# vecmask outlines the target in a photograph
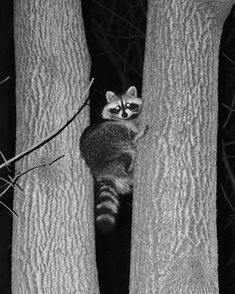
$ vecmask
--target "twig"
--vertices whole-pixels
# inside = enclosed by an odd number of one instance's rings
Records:
[[[49,163],[42,164],[29,169],[17,175],[13,178],[11,183],[6,180],[2,178],[1,179],[8,183],[8,185],[0,194],[0,199],[12,186],[14,189],[14,185],[16,185],[16,182],[20,177],[33,170],[42,167],[50,165],[48,166],[50,166],[57,161],[65,156],[66,155],[63,155],[55,159]],[[20,217],[19,216],[13,209],[11,209],[4,203],[0,200],[0,204],[1,204],[5,207],[13,214],[13,212],[16,216]]]
[[[53,162],[41,164],[37,166],[31,168],[17,175],[13,178],[13,185],[15,184],[18,179],[29,172],[33,170],[41,167],[50,166],[57,161],[65,156],[66,155],[63,155],[59,157],[52,161]]]
[[[114,54],[115,55],[125,64],[128,65],[129,69],[130,69],[138,75],[139,75],[139,73],[137,69],[128,62],[126,60],[111,44],[105,35],[106,34],[103,34],[102,28],[99,27],[98,23],[97,21],[96,29],[100,35],[103,39],[103,44],[102,41],[100,45],[103,46],[103,49]],[[120,66],[117,61],[118,60],[114,55],[114,58],[112,58],[112,54],[110,54],[109,57],[110,60],[114,65],[119,73],[120,78],[121,80],[123,76],[123,72],[120,68]]]
[[[9,79],[10,79],[10,76],[7,76],[4,80],[0,81],[0,84],[3,84],[5,82]]]
[[[224,164],[229,177],[232,184],[233,190],[235,193],[235,180],[232,169],[231,168],[228,161],[227,156],[225,149],[226,148],[223,148],[222,153],[222,160]]]
[[[6,183],[1,187],[8,185],[7,184],[12,186],[14,189],[14,185],[12,184],[12,180],[11,182],[6,179],[5,179],[1,177],[0,176],[0,180],[1,180]]]
[[[223,143],[223,146],[227,147],[235,144],[235,141],[230,141],[232,142]]]
[[[0,200],[0,204],[1,204],[6,208],[13,214],[14,214],[18,217],[20,216],[12,209],[7,206],[4,202]]]
[[[230,214],[229,216],[229,220],[227,222],[224,226],[224,229],[226,229],[231,226],[234,221],[235,217],[235,214]]]
[[[228,55],[223,52],[222,55],[226,58],[234,65],[235,65],[235,61],[228,56]]]
[[[223,186],[221,183],[221,187],[224,197],[232,210],[234,213],[235,215],[235,209],[227,196]]]
[[[226,119],[223,125],[223,128],[224,130],[227,125],[230,119],[232,114],[232,110],[231,109],[235,108],[234,107],[235,101],[235,94],[233,94],[233,97],[231,105],[229,109],[230,109],[230,111],[229,111]],[[225,105],[222,106],[227,107]]]
[[[1,204],[6,208],[13,214],[14,214],[19,217],[19,215],[12,209],[7,206],[4,202],[0,200],[0,204]],[[11,185],[15,185],[13,184],[14,183],[10,184],[0,193],[0,198],[13,186]]]
[[[83,104],[73,116],[61,127],[58,130],[51,134],[46,138],[41,141],[32,147],[25,151],[21,153],[6,161],[2,164],[0,165],[0,169],[11,163],[15,162],[29,154],[38,149],[47,143],[54,138],[64,130],[76,117],[82,110],[86,105],[90,98],[88,95],[88,97]],[[82,97],[82,99],[86,96],[94,80],[94,78],[92,78],[90,83],[88,87],[84,93]]]
[[[230,107],[223,103],[222,104],[223,106],[233,112],[235,112],[235,109]]]
[[[4,161],[4,162],[8,162],[7,161],[3,153],[0,151],[0,154]],[[9,172],[11,171],[8,167],[7,163],[6,166],[6,167]]]
[[[24,191],[22,187],[21,189],[21,186],[17,183],[15,183],[15,187],[16,186],[22,191]],[[11,181],[12,182],[13,182],[13,178],[8,175],[8,176]]]
[[[145,37],[145,35],[141,30],[126,19],[112,10],[111,10],[106,6],[95,0],[92,0],[92,1],[106,10],[113,15],[114,15],[126,23],[133,28],[143,37]]]

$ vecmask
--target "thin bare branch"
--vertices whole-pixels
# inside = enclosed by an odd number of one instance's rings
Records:
[[[2,186],[5,186],[7,184],[12,186],[14,189],[14,184],[13,186],[12,181],[10,182],[9,180],[5,179],[2,177],[0,177],[0,181],[1,179],[4,183],[5,181],[5,185]]]
[[[50,166],[60,159],[64,157],[66,155],[63,155],[59,157],[48,163],[43,164],[30,168],[27,170],[21,173],[16,175],[15,177],[11,179],[11,182],[8,181],[2,178],[1,179],[9,184],[7,186],[0,194],[0,199],[12,186],[14,189],[14,185],[16,185],[16,181],[21,177],[29,172],[33,170],[41,167]],[[5,203],[0,200],[0,204],[1,204],[5,207],[13,214],[14,214],[19,217],[19,216],[14,210],[9,208]],[[21,188],[20,188],[21,190],[23,189]]]
[[[11,163],[15,162],[43,146],[44,145],[54,138],[64,130],[77,116],[87,104],[90,98],[88,97],[83,104],[69,120],[61,127],[58,130],[51,134],[46,138],[41,141],[27,150],[19,154],[0,165],[0,169]],[[82,97],[83,100],[86,96],[94,80],[94,78],[92,78],[90,83],[88,87],[84,93]]]
[[[222,104],[223,106],[233,112],[235,112],[235,109],[230,107],[223,103]]]
[[[0,156],[3,158],[4,162],[8,162],[7,161],[3,153],[0,151]],[[6,164],[6,167],[9,172],[11,171],[8,166],[8,164]]]
[[[222,184],[221,183],[221,187],[224,197],[226,200],[228,204],[234,213],[235,215],[235,209],[232,204],[228,197],[227,196],[224,188]]]
[[[98,30],[98,32],[103,40],[100,45],[102,46],[105,51],[111,52],[114,54],[114,58],[110,53],[108,56],[111,62],[112,62],[116,69],[119,74],[121,80],[123,76],[123,70],[121,70],[120,66],[117,61],[117,57],[116,59],[115,54],[119,59],[120,60],[127,65],[129,69],[130,69],[138,75],[140,75],[139,71],[133,66],[129,63],[127,61],[115,48],[115,46],[112,46],[112,45],[107,38],[106,35],[103,34],[102,30],[97,21],[96,26],[96,33]]]
[[[7,211],[8,210],[13,214],[14,214],[18,217],[20,216],[12,209],[7,206],[4,202],[0,200],[0,204],[4,206],[6,209],[7,207]],[[1,197],[1,196],[0,195],[0,197]]]
[[[115,12],[116,11],[111,10],[106,6],[95,0],[91,0],[95,3],[100,6],[113,15],[114,15],[126,23],[131,27],[137,31],[135,32],[137,32],[143,37],[145,37],[145,35],[141,30],[126,19]]]
[[[15,187],[16,186],[22,191],[24,191],[24,189],[17,183],[15,183]],[[8,177],[11,181],[12,183],[14,181],[13,178],[8,175]]]
[[[7,206],[4,202],[0,200],[0,204],[2,205],[13,214],[16,214],[14,215],[19,216],[15,211]],[[7,185],[7,186],[0,194],[0,198],[11,188],[13,184],[11,184]]]
[[[224,130],[227,125],[230,119],[233,112],[234,107],[235,103],[235,93],[234,93],[231,105],[231,107],[226,106],[228,105],[222,104],[224,107],[229,109],[231,111],[229,111],[226,119],[223,125],[223,128]]]
[[[232,185],[234,193],[235,195],[235,180],[233,172],[229,164],[227,156],[225,149],[226,148],[223,148],[222,153],[222,159],[228,175]]]
[[[7,76],[4,80],[0,81],[0,85],[4,83],[9,79],[10,79],[10,76]]]
[[[235,144],[235,141],[233,141],[229,142],[223,143],[223,146],[227,147]]]
[[[29,172],[36,169],[41,167],[50,166],[57,161],[65,156],[66,155],[62,155],[51,162],[49,163],[44,163],[28,169],[28,170],[25,171],[17,175],[13,178],[13,184],[15,184],[18,179]]]
[[[235,65],[235,61],[228,56],[228,55],[223,52],[222,55],[234,65]]]

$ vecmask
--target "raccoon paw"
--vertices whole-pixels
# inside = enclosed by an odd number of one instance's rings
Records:
[[[124,167],[124,174],[126,175],[130,175],[133,171],[134,162],[129,163],[131,164],[126,164]]]
[[[134,164],[135,158],[135,153],[130,154],[132,153],[128,154],[128,156],[125,161],[124,168],[124,173],[125,175],[129,175],[133,173]]]
[[[138,140],[143,138],[147,133],[149,128],[147,124],[144,129],[138,133],[137,134],[134,139],[135,142],[139,141]]]

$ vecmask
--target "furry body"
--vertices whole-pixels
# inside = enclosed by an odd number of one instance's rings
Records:
[[[120,204],[119,197],[122,194],[126,194],[132,192],[133,176],[133,167],[136,151],[136,143],[139,138],[143,136],[144,132],[139,133],[136,123],[132,119],[137,117],[142,107],[142,100],[137,97],[136,88],[131,86],[124,95],[118,96],[109,91],[105,94],[108,102],[104,108],[102,114],[103,120],[99,123],[94,124],[86,128],[83,133],[80,140],[80,148],[81,154],[89,168],[94,178],[95,184],[95,213],[96,225],[101,232],[106,233],[111,231],[115,225]]]

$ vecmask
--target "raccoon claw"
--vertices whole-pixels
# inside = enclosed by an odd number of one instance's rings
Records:
[[[126,175],[130,175],[133,171],[133,163],[131,164],[127,167],[127,165],[124,169],[124,174]]]
[[[147,124],[144,129],[145,130],[143,130],[136,135],[134,139],[135,141],[139,141],[138,140],[143,138],[147,133],[149,128]]]
[[[144,131],[143,130],[143,135],[144,137],[147,133],[149,129],[149,127],[150,126],[146,125]]]

